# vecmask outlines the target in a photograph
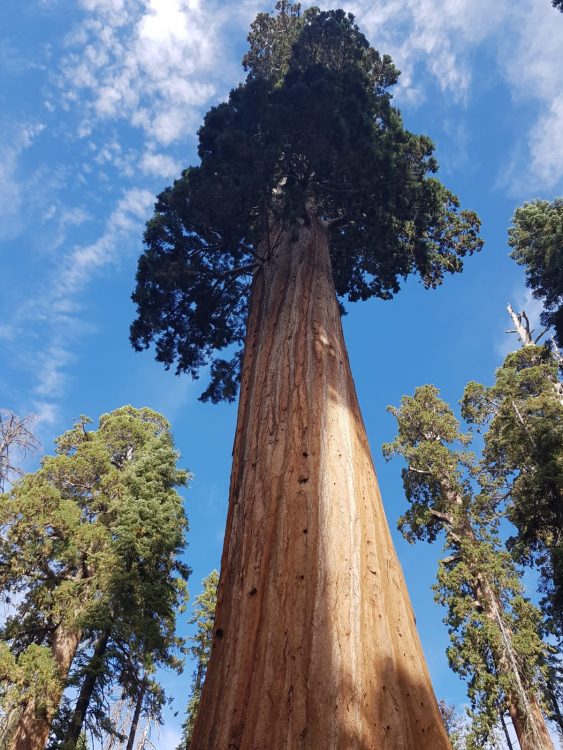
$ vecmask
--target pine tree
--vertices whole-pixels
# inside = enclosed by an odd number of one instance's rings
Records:
[[[12,669],[4,671],[23,709],[9,746],[10,750],[43,750],[73,662],[82,641],[86,639],[97,642],[97,657],[102,665],[109,642],[122,649],[128,670],[133,673],[146,664],[176,664],[175,612],[183,602],[188,569],[177,558],[183,548],[186,523],[182,501],[174,486],[186,484],[187,473],[176,468],[177,456],[166,419],[152,410],[124,407],[101,417],[97,431],[87,430],[88,418],[82,418],[57,440],[57,455],[44,458],[40,470],[23,478],[0,503],[0,522],[4,531],[0,544],[0,586],[4,594],[20,599],[3,632]],[[80,736],[90,697],[80,704],[82,689],[79,695],[80,716],[66,747],[74,747]],[[84,674],[86,683],[98,671]]]
[[[202,593],[197,596],[194,602],[194,614],[189,623],[196,628],[195,634],[190,637],[191,644],[189,651],[196,665],[193,676],[190,698],[188,702],[185,721],[183,725],[182,737],[178,750],[190,750],[194,724],[200,704],[201,692],[204,681],[212,645],[219,573],[214,569],[202,582]]]
[[[543,716],[540,697],[547,649],[538,635],[541,619],[540,611],[523,597],[520,576],[509,554],[502,550],[497,529],[499,521],[496,498],[490,491],[489,477],[482,473],[473,454],[466,448],[471,437],[460,432],[459,425],[450,408],[439,397],[436,387],[424,386],[416,389],[414,397],[404,396],[400,408],[389,407],[398,422],[398,434],[394,441],[384,446],[386,458],[402,454],[407,464],[402,473],[404,487],[410,506],[400,520],[400,529],[407,540],[435,541],[440,532],[444,532],[447,555],[439,565],[436,598],[447,610],[446,619],[452,644],[448,650],[449,662],[453,669],[468,680],[468,692],[472,708],[472,727],[466,741],[468,750],[477,750],[489,741],[501,711],[509,711],[522,750],[554,750]]]
[[[436,750],[449,747],[418,639],[409,600],[384,515],[343,339],[339,302],[392,297],[408,274],[417,273],[426,287],[439,286],[445,274],[461,271],[464,256],[480,248],[477,216],[459,209],[458,201],[433,175],[437,168],[430,139],[407,132],[387,90],[399,76],[390,59],[372,49],[350,15],[279,2],[275,16],[260,15],[251,29],[246,81],[207,114],[199,134],[200,162],[160,195],[145,234],[146,249],[139,262],[135,300],[139,312],[130,334],[138,350],[155,344],[157,360],[195,377],[209,363],[212,378],[203,399],[234,399],[240,381],[240,401],[213,646],[192,741],[194,750],[215,747],[255,748],[380,746],[386,743]]]

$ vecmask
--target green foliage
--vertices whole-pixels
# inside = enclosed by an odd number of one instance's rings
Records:
[[[481,248],[476,214],[459,210],[458,200],[432,175],[437,169],[431,139],[407,132],[387,90],[399,77],[390,59],[373,50],[348,13],[311,8],[301,15],[297,5],[280,1],[277,15],[260,14],[252,26],[245,66],[249,73],[245,83],[232,91],[227,102],[210,109],[199,132],[200,166],[187,168],[179,179],[159,196],[145,233],[146,249],[139,262],[134,298],[139,314],[131,329],[132,344],[138,351],[155,343],[156,359],[196,378],[202,366],[211,364],[211,383],[202,400],[235,399],[252,273],[267,258],[281,230],[296,229],[314,213],[329,225],[333,274],[338,296],[353,302],[375,296],[389,300],[400,288],[400,280],[415,272],[427,288],[440,285],[445,274],[461,271],[463,256]],[[235,355],[228,359],[218,356],[222,350]]]
[[[408,541],[419,539],[435,541],[440,532],[444,532],[447,555],[440,563],[435,591],[435,599],[447,609],[445,620],[450,633],[451,645],[447,651],[451,668],[467,680],[472,722],[466,741],[468,750],[482,748],[490,741],[501,710],[509,697],[518,703],[523,716],[528,715],[528,702],[533,699],[542,687],[546,648],[538,635],[541,619],[539,610],[523,597],[520,576],[510,555],[502,550],[497,530],[499,520],[497,499],[489,494],[490,486],[473,454],[467,450],[469,438],[460,431],[458,422],[433,385],[416,388],[414,396],[403,396],[400,408],[389,407],[398,421],[398,436],[383,448],[385,456],[402,455],[407,463],[402,474],[409,507],[398,524]]]
[[[183,725],[182,737],[178,750],[190,750],[193,730],[198,710],[213,639],[213,633],[219,575],[214,569],[202,582],[202,593],[194,600],[194,613],[190,622],[196,629],[195,634],[189,639],[192,645],[189,647],[189,651],[196,664],[192,682],[191,692],[186,711],[186,719]]]
[[[513,225],[509,230],[509,243],[512,248],[511,257],[525,267],[527,286],[531,288],[536,299],[542,300],[544,308],[541,318],[543,325],[553,327],[559,347],[563,347],[563,198],[558,198],[551,202],[540,200],[530,202],[517,209],[513,218]]]
[[[315,8],[310,8],[301,13],[301,3],[292,3],[285,0],[277,0],[275,9],[278,13],[274,15],[263,12],[259,13],[251,25],[248,40],[250,48],[243,58],[243,67],[251,76],[269,79],[274,85],[281,85],[288,70],[293,45],[297,40],[306,22],[319,11]]]
[[[181,497],[174,488],[187,484],[188,474],[176,468],[177,455],[166,419],[154,411],[127,406],[100,417],[98,430],[87,430],[90,419],[83,417],[56,441],[56,455],[45,457],[38,472],[24,476],[0,502],[0,590],[7,599],[17,597],[13,615],[8,618],[2,634],[20,673],[33,655],[34,665],[41,654],[42,665],[52,664],[49,645],[56,630],[62,626],[81,635],[82,645],[75,661],[74,684],[80,684],[90,645],[104,632],[112,633],[109,646],[99,666],[101,690],[115,674],[125,692],[135,691],[141,673],[157,664],[180,668],[177,654],[182,642],[175,634],[176,611],[184,605],[189,570],[180,560],[187,523]],[[19,683],[11,675],[11,682],[29,696],[38,693],[24,671]],[[36,675],[48,673],[35,665],[31,672]],[[44,696],[51,693],[41,687]]]
[[[544,604],[548,609],[559,634],[563,634],[563,524],[562,508],[563,468],[563,393],[558,378],[558,363],[548,347],[526,346],[509,355],[497,371],[494,385],[490,387],[475,383],[468,384],[462,402],[462,412],[465,419],[478,428],[485,426],[483,461],[490,492],[495,494],[498,503],[506,506],[508,517],[516,527],[517,533],[509,542],[516,559],[524,563],[535,562],[539,567],[546,596]]]

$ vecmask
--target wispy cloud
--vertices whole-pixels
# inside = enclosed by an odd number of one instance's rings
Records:
[[[475,66],[476,55],[494,66],[508,87],[515,101],[534,105],[537,113],[534,124],[522,129],[521,142],[517,145],[504,168],[504,177],[498,183],[514,194],[523,194],[523,190],[554,190],[563,180],[563,48],[561,42],[560,18],[548,2],[524,0],[517,4],[502,0],[492,3],[488,0],[391,0],[385,3],[374,3],[369,0],[356,0],[351,7],[356,13],[362,27],[367,29],[372,40],[382,51],[391,53],[402,72],[399,90],[403,99],[416,101],[424,97],[425,82],[421,80],[421,71],[431,75],[440,89],[450,95],[457,103],[467,101],[472,92],[474,70],[484,70]]]
[[[92,331],[92,324],[88,323],[82,305],[82,299],[94,277],[105,269],[119,263],[125,250],[133,245],[132,238],[138,236],[154,199],[152,191],[135,188],[124,192],[105,224],[105,228],[97,240],[87,245],[76,245],[47,275],[44,285],[19,306],[2,330],[8,343],[16,329],[22,336],[17,342],[20,351],[28,351],[24,359],[34,378],[29,401],[31,409],[39,416],[39,422],[50,425],[58,420],[59,404],[68,382],[68,370],[75,361],[74,349],[77,341]],[[70,221],[81,221],[82,215],[78,213],[66,219]]]
[[[22,217],[21,211],[26,181],[21,172],[21,156],[31,145],[44,128],[43,123],[7,123],[2,124],[3,136],[0,142],[0,194],[2,198],[0,202],[0,240],[10,239],[16,236],[20,230]]]
[[[83,0],[81,5],[89,14],[67,39],[68,54],[64,57],[59,82],[66,107],[77,106],[84,108],[83,133],[91,132],[92,123],[116,120],[122,120],[143,131],[147,138],[162,145],[169,145],[194,131],[200,116],[201,108],[217,94],[213,81],[221,52],[221,37],[219,30],[227,15],[199,0],[135,0],[126,4],[116,0]]]

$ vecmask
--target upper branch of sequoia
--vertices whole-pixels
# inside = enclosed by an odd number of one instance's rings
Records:
[[[210,109],[199,132],[199,165],[188,169],[159,196],[145,233],[145,251],[140,258],[134,299],[139,314],[131,329],[132,345],[140,351],[155,343],[157,360],[197,377],[201,367],[211,363],[212,382],[203,399],[233,399],[237,391],[240,355],[244,338],[251,276],[267,258],[285,231],[299,237],[299,226],[316,213],[329,232],[333,274],[338,297],[351,301],[393,297],[408,274],[417,273],[425,287],[438,287],[446,273],[461,272],[463,256],[481,248],[478,217],[472,212],[460,210],[458,199],[433,176],[437,169],[431,139],[407,131],[388,91],[400,75],[389,58],[374,51],[349,14],[339,10],[324,12],[314,7],[301,13],[299,5],[280,1],[275,14],[259,14],[249,34],[250,49],[243,61],[248,74],[245,82],[231,92],[228,101]],[[236,352],[235,359],[219,359],[219,351]]]

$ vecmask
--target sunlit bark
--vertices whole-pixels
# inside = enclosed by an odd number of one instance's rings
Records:
[[[380,750],[446,750],[450,748],[425,664],[406,587],[388,529],[348,361],[331,272],[326,229],[313,217],[294,240],[284,234],[255,275],[251,299],[234,454],[227,524],[212,652],[192,741],[191,750]],[[374,339],[372,343],[375,368],[388,366]]]

